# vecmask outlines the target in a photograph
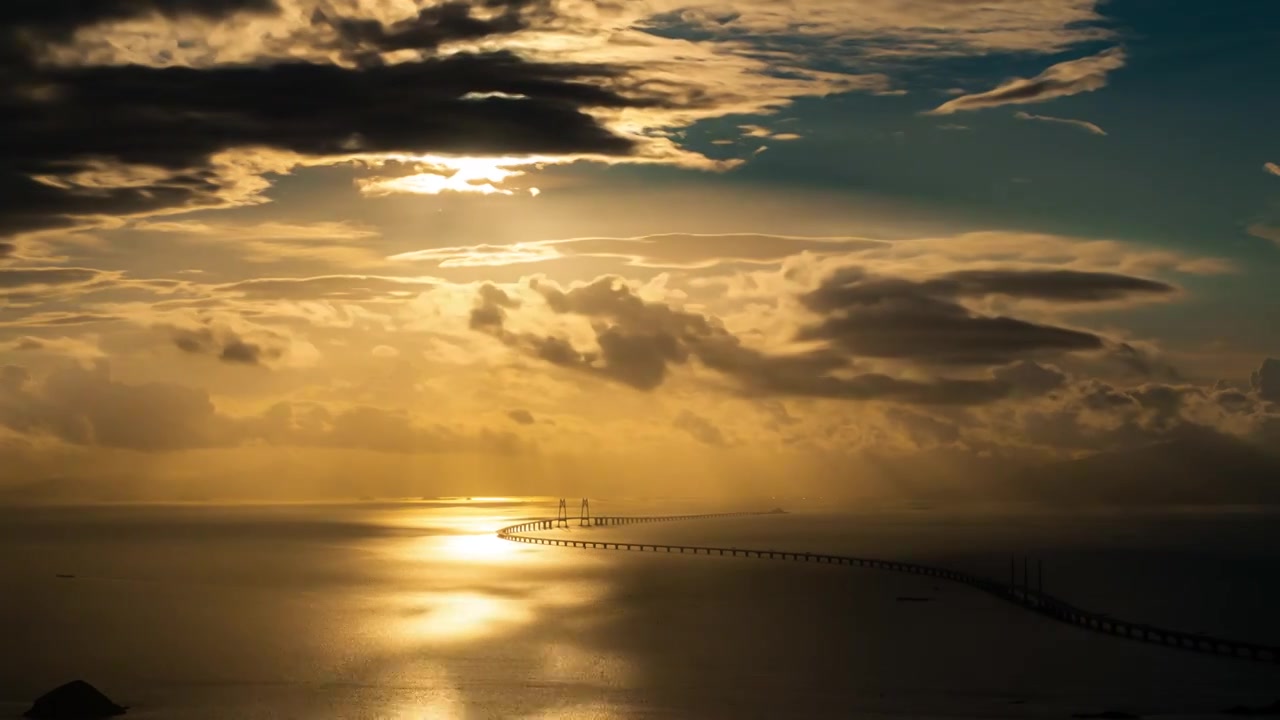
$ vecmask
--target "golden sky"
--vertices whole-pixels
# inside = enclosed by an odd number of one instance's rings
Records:
[[[1194,27],[1155,11],[1131,14],[1092,0],[796,0],[598,2],[594,0],[98,0],[0,8],[0,491],[61,497],[198,498],[656,491],[861,491],[892,486],[917,470],[951,478],[1141,446],[1191,434],[1266,446],[1280,427],[1279,317],[1270,279],[1280,266],[1280,149],[1268,133],[1250,24],[1224,10]]]

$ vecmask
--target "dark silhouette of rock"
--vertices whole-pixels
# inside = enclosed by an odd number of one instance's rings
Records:
[[[32,706],[23,716],[37,720],[91,720],[117,716],[125,713],[126,708],[117,705],[90,684],[82,680],[76,680],[58,687],[36,699]]]
[[[1223,714],[1237,716],[1280,716],[1280,699],[1268,705],[1256,706],[1234,706],[1223,711]]]

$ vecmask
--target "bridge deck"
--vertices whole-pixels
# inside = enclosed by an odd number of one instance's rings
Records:
[[[1053,596],[1040,592],[945,568],[887,560],[830,554],[747,548],[676,545],[618,541],[578,540],[544,537],[524,534],[529,532],[554,529],[556,523],[567,527],[569,519],[593,526],[611,526],[687,520],[770,515],[775,512],[738,512],[671,516],[613,516],[579,517],[555,520],[540,519],[503,528],[497,534],[504,540],[523,543],[589,549],[740,557],[849,566],[907,573],[957,582],[991,594],[1001,599],[1058,621],[1118,637],[1189,651],[1263,662],[1280,663],[1280,647],[1235,641],[1172,630],[1116,619],[1103,614],[1083,610]]]

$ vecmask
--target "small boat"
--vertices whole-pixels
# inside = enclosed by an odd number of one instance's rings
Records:
[[[77,577],[73,574],[68,574],[58,573],[55,577],[62,579],[74,579]]]

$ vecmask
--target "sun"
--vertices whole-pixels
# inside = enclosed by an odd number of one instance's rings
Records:
[[[529,168],[539,166],[556,159],[525,157],[502,157],[421,156],[411,160],[418,172],[406,176],[369,178],[358,181],[362,191],[366,195],[382,195],[396,193],[435,195],[448,192],[487,195],[513,195],[523,191],[534,197],[541,193],[538,188],[530,187],[521,190],[507,186],[507,181],[525,176]]]

